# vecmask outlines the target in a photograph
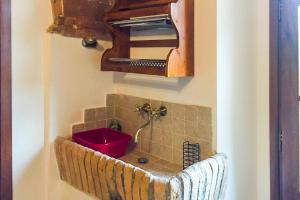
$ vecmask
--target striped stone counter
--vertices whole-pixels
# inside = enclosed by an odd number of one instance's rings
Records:
[[[180,170],[177,166],[168,165],[168,163],[164,163],[160,160],[157,160],[156,164],[164,164],[163,170],[158,174],[160,169],[152,170],[148,167],[143,168],[142,166],[136,165],[129,160],[136,155],[125,156],[122,160],[114,159],[100,153],[84,147],[64,138],[60,137],[55,140],[55,151],[61,179],[76,188],[88,194],[96,197],[102,200],[165,200],[218,200],[223,198],[225,189],[226,171],[226,158],[223,154],[219,154],[213,157],[195,164],[184,170]]]

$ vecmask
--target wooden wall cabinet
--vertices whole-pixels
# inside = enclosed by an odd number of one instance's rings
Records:
[[[106,23],[113,40],[113,47],[105,51],[102,57],[101,66],[101,71],[114,71],[146,74],[170,77],[185,77],[194,75],[194,0],[116,0],[113,8],[104,15],[104,22]],[[159,28],[171,28],[175,29],[176,35],[176,39],[160,40],[153,40],[131,41],[130,33],[132,29],[156,29]],[[171,49],[166,59],[162,60],[154,59],[130,59],[130,49],[135,47],[149,48],[152,47],[170,47]]]

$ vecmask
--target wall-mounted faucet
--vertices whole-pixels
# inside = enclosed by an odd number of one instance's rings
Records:
[[[159,119],[159,118],[167,115],[167,108],[164,106],[162,106],[158,109],[156,109],[152,108],[150,104],[147,103],[142,106],[136,106],[136,111],[141,113],[143,114],[147,114],[148,119],[147,122],[138,129],[135,135],[135,143],[138,143],[139,141],[139,136],[143,129],[147,127],[151,122],[153,118]]]

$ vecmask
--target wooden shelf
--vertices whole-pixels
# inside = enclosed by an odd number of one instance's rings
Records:
[[[167,40],[142,40],[130,41],[130,47],[138,47],[142,48],[142,47],[146,48],[157,47],[177,47],[178,45],[178,40],[176,39],[169,39]]]
[[[178,1],[176,0],[150,0],[152,1],[146,0],[127,0],[123,1],[119,1],[119,4],[116,5],[116,9],[119,10],[124,10],[133,9],[149,7],[157,6],[174,2]],[[130,3],[127,2],[131,1],[130,2]]]
[[[194,0],[116,0],[116,3],[113,9],[105,14],[105,20],[110,30],[113,40],[113,48],[106,50],[102,57],[102,62],[101,70],[106,71],[114,71],[157,75],[169,77],[179,77],[194,76]],[[165,16],[166,24],[165,28],[170,28],[175,29],[176,35],[176,39],[157,40],[150,40],[130,41],[130,30],[134,30],[133,28],[140,27],[150,29],[163,26],[164,20],[160,18]],[[155,60],[150,60],[148,64],[144,59],[138,60],[130,59],[130,48],[151,48],[154,47],[171,47],[170,51],[168,55],[165,59],[165,63],[163,67],[159,67],[155,66]]]
[[[110,21],[123,20],[127,20],[134,17],[138,17],[159,15],[166,14],[170,14],[171,8],[169,5],[161,5],[163,6],[153,7],[148,7],[139,9],[125,10],[112,11],[105,14],[104,20],[108,22]]]

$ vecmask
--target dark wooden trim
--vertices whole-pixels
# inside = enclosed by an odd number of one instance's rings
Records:
[[[140,47],[144,48],[151,47],[178,47],[178,40],[174,39],[169,39],[167,40],[142,40],[134,41],[130,41],[130,47]]]
[[[271,190],[271,200],[280,200],[280,174],[279,141],[279,112],[278,105],[279,97],[278,93],[279,89],[278,81],[278,69],[279,59],[278,52],[279,52],[278,29],[279,25],[278,20],[278,10],[279,6],[278,4],[278,0],[270,0],[270,168],[270,172],[271,180],[270,178]]]
[[[11,0],[1,0],[0,7],[0,200],[12,200],[12,130],[11,125],[12,121],[11,106]]]

